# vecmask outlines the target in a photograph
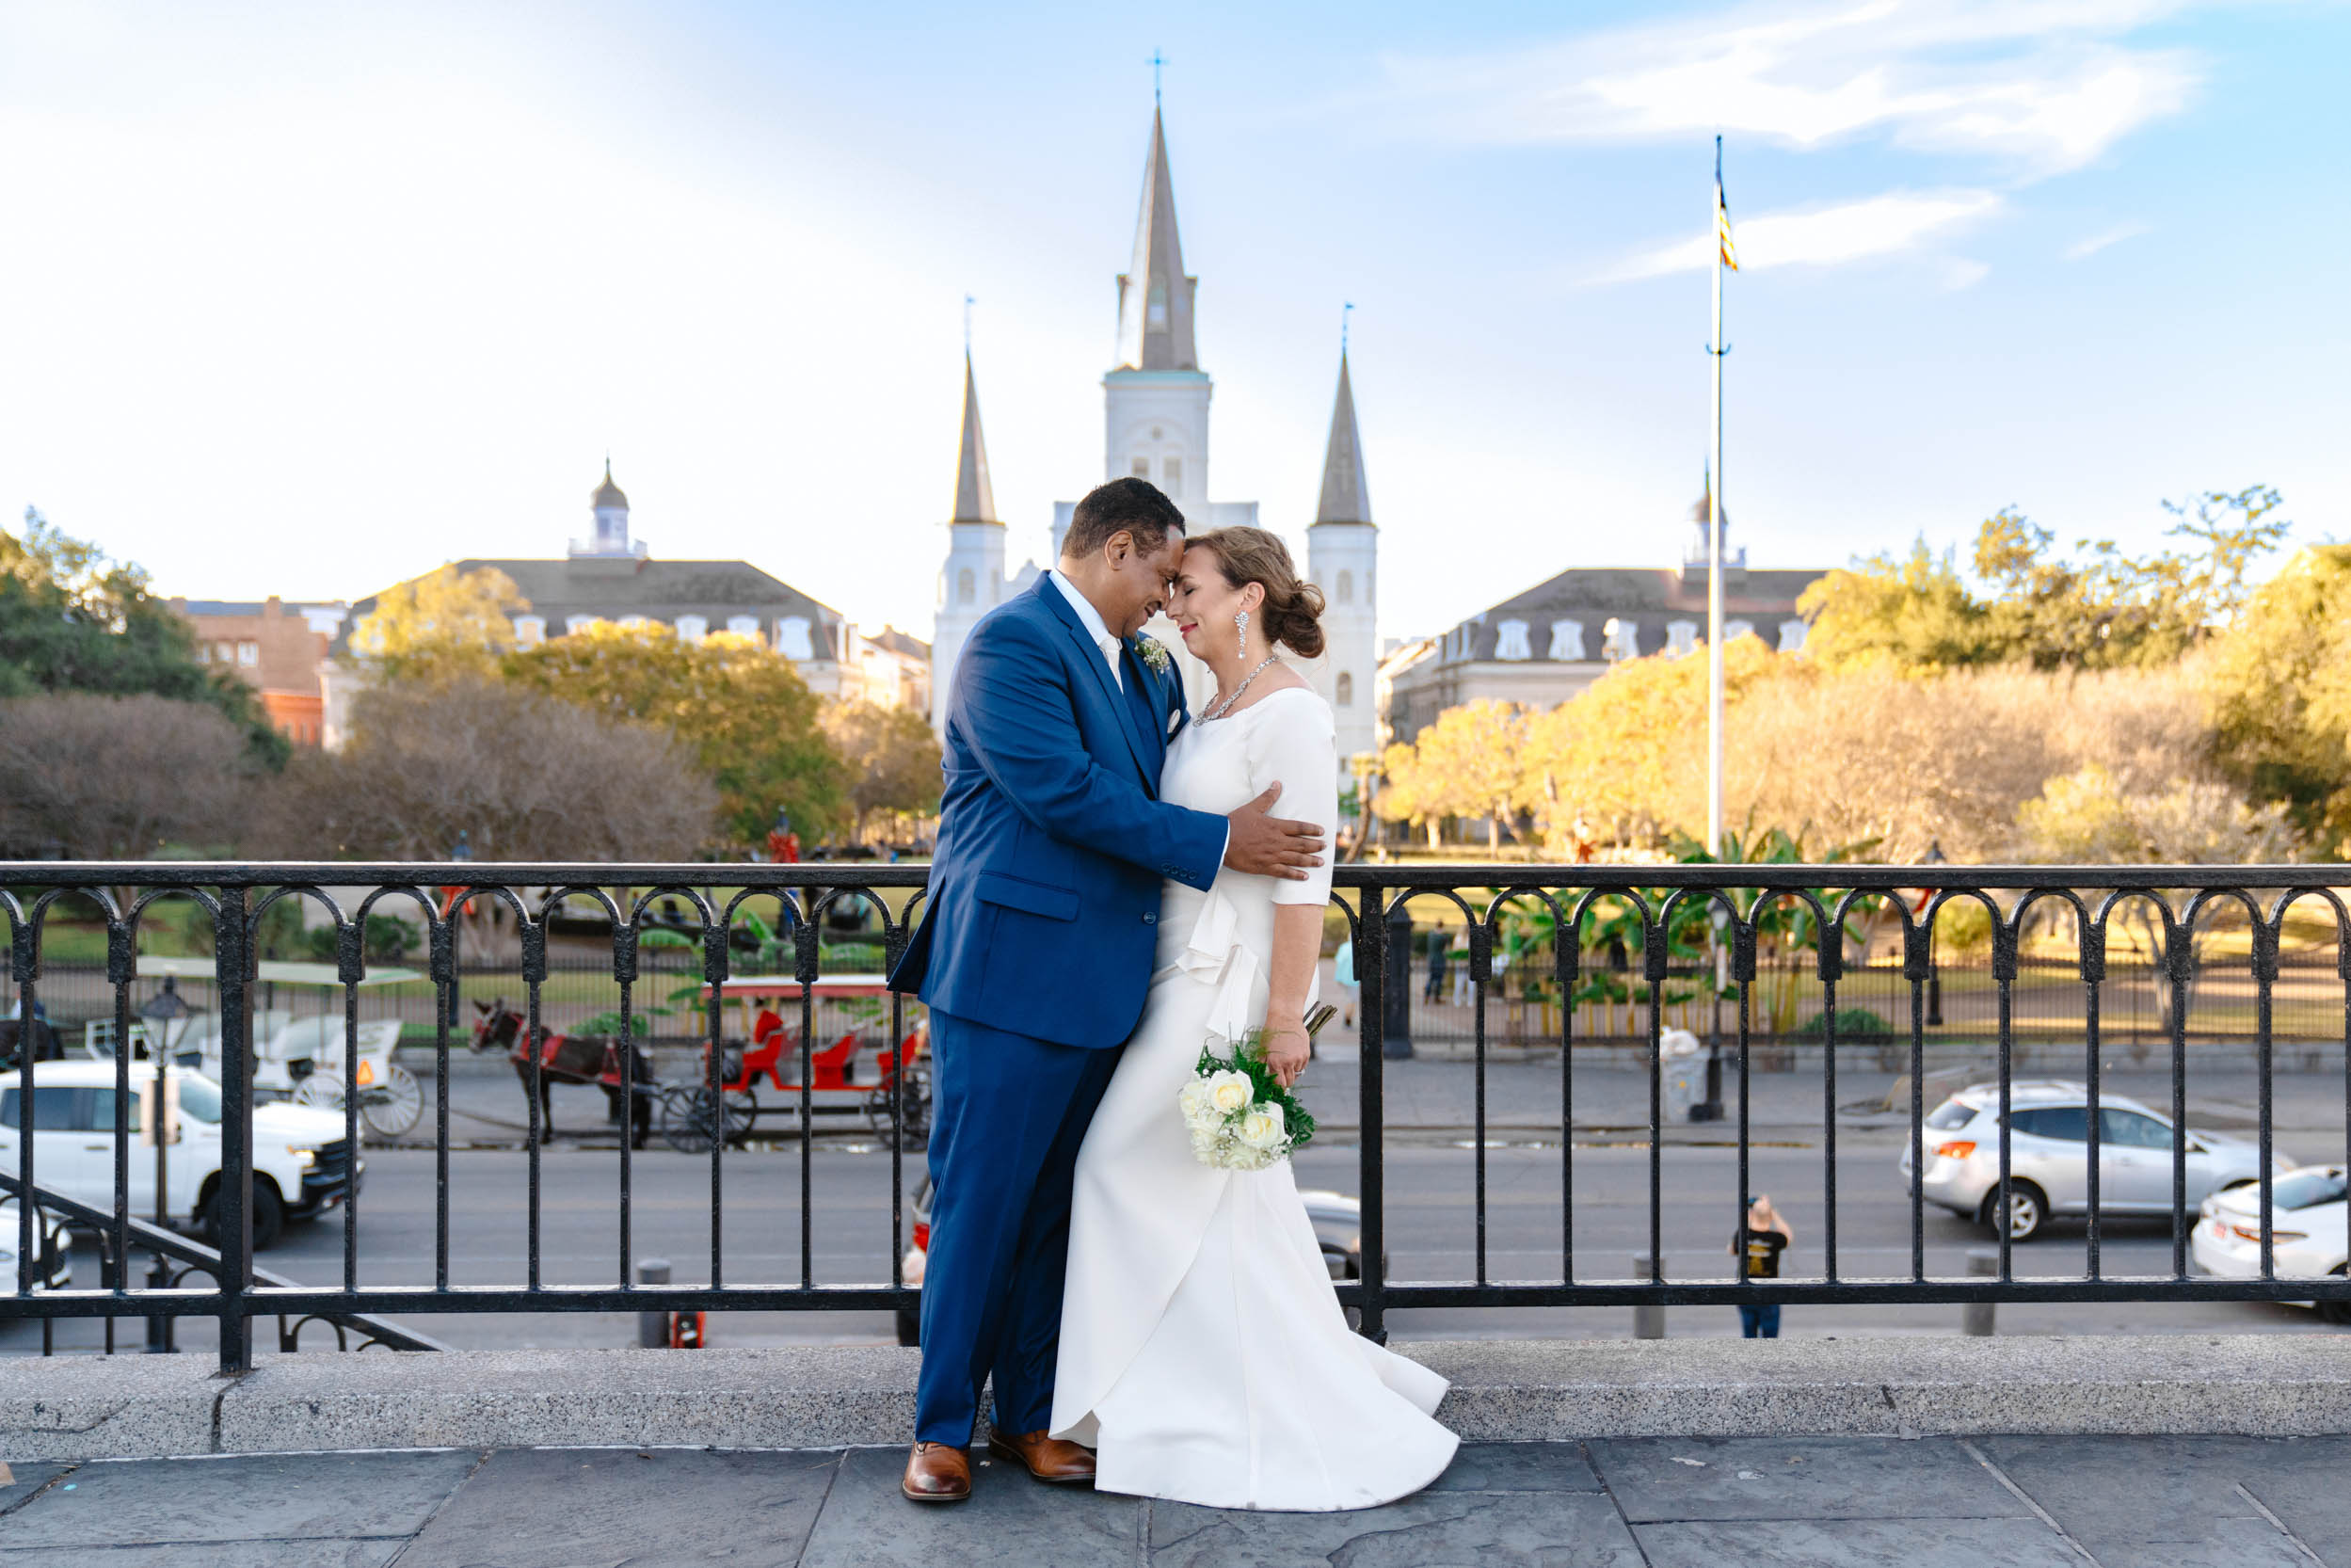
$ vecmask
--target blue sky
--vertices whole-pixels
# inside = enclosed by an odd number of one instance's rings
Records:
[[[2300,539],[2351,536],[2351,458],[2341,434],[2346,240],[2340,73],[2351,25],[2342,5],[1879,0],[1628,7],[1186,6],[1150,20],[1097,8],[667,4],[89,4],[0,8],[0,508],[33,504],[194,597],[357,597],[453,557],[552,554],[578,532],[606,449],[657,555],[748,557],[859,618],[927,632],[952,488],[967,292],[997,495],[1019,555],[1042,552],[1051,505],[1101,477],[1101,402],[1149,124],[1152,51],[1163,49],[1171,154],[1205,366],[1218,377],[1211,487],[1299,538],[1318,485],[1343,302],[1352,300],[1355,385],[1383,550],[1383,633],[1434,631],[1571,564],[1665,563],[1680,551],[1706,439],[1704,235],[1716,129],[1748,269],[1730,281],[1727,506],[1755,566],[1831,565],[1912,537],[1963,543],[1981,516],[2011,503],[2061,534],[2155,545],[2167,497],[2263,481],[2283,488]]]

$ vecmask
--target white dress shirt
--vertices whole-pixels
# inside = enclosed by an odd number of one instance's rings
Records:
[[[1123,676],[1121,668],[1121,640],[1110,632],[1097,610],[1085,596],[1058,572],[1048,572],[1048,578],[1075,610],[1087,632],[1103,654],[1114,683],[1123,693]]]

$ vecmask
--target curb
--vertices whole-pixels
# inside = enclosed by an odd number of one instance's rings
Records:
[[[2173,1336],[2085,1338],[1420,1342],[1398,1348],[1452,1382],[1438,1417],[1468,1441],[1520,1441],[1626,1436],[2087,1434],[2320,1434],[2351,1432],[2351,1336]],[[911,1428],[918,1352],[892,1347],[786,1347],[692,1352],[622,1350],[266,1356],[243,1379],[221,1379],[198,1356],[18,1358],[0,1363],[0,1460],[14,1462],[403,1448],[615,1446],[810,1448],[902,1444]]]

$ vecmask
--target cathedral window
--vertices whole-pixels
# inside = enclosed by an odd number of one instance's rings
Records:
[[[760,636],[760,623],[757,617],[748,616],[736,616],[728,618],[726,629],[729,634],[756,639]]]
[[[957,579],[957,602],[968,605],[976,601],[976,581],[974,572],[968,568],[960,569]]]
[[[1180,457],[1170,456],[1163,460],[1162,467],[1164,485],[1169,491],[1180,492],[1182,486],[1182,461]]]
[[[1351,672],[1340,672],[1336,678],[1335,687],[1335,705],[1341,707],[1351,707],[1353,702],[1353,681]]]
[[[1751,623],[1746,620],[1734,619],[1725,622],[1723,633],[1726,646],[1741,637],[1753,634],[1754,629]]]
[[[1697,624],[1687,620],[1677,620],[1668,623],[1666,651],[1674,656],[1684,656],[1693,651],[1697,643]]]
[[[1802,618],[1791,618],[1782,621],[1779,630],[1778,651],[1784,653],[1794,653],[1801,650],[1804,646],[1808,625]]]
[[[786,657],[797,661],[807,661],[814,658],[810,620],[802,616],[788,616],[777,621],[776,634],[776,649]]]
[[[1532,657],[1528,637],[1528,624],[1523,620],[1510,619],[1498,623],[1495,658],[1507,661],[1524,661]]]
[[[534,616],[514,616],[513,629],[515,642],[519,648],[528,648],[537,646],[545,641],[547,624],[544,617]]]
[[[1164,329],[1168,323],[1168,311],[1166,288],[1164,282],[1154,282],[1150,287],[1147,298],[1146,317],[1147,327],[1153,329]]]
[[[708,622],[705,616],[692,615],[679,616],[674,623],[676,633],[680,641],[688,643],[699,643],[707,633]]]
[[[1131,469],[1133,477],[1148,480],[1150,469],[1148,456],[1139,456],[1132,459]]]
[[[1552,622],[1550,629],[1550,640],[1546,655],[1549,660],[1566,662],[1580,662],[1587,659],[1583,628],[1580,622],[1573,619],[1561,619]]]
[[[1353,577],[1351,570],[1341,568],[1336,577],[1335,603],[1343,605],[1351,605],[1354,602],[1353,592]]]

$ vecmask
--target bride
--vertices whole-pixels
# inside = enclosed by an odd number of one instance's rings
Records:
[[[1447,1385],[1442,1378],[1349,1330],[1287,1160],[1255,1173],[1214,1168],[1195,1160],[1176,1100],[1206,1043],[1225,1055],[1253,1029],[1262,1029],[1266,1062],[1287,1085],[1309,1063],[1303,1017],[1312,1001],[1331,872],[1326,865],[1303,882],[1223,872],[1206,893],[1171,881],[1163,888],[1157,964],[1145,1010],[1087,1134],[1077,1162],[1051,1435],[1095,1447],[1096,1488],[1225,1508],[1324,1512],[1375,1506],[1421,1489],[1448,1465],[1458,1439],[1431,1417]],[[1160,798],[1203,811],[1224,814],[1279,782],[1284,812],[1330,824],[1337,814],[1332,713],[1275,648],[1311,658],[1322,651],[1319,591],[1299,580],[1280,538],[1255,527],[1230,527],[1191,540],[1167,607],[1188,648],[1215,672],[1218,694],[1176,737],[1164,762]]]

